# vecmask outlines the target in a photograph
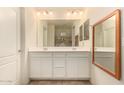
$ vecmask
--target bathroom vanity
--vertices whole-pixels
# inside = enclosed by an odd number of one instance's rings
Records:
[[[86,48],[79,48],[61,47],[52,47],[50,48],[31,48],[30,47],[29,52],[30,74],[30,79],[38,79],[43,80],[41,79],[50,80],[69,80],[88,80],[90,76],[89,73],[90,75],[89,69],[90,65],[89,61],[90,59],[90,55],[89,53],[90,49]]]
[[[88,80],[90,77],[90,70],[89,72],[90,65],[89,61],[91,57],[90,56],[90,51],[89,42],[86,42],[83,37],[83,27],[82,27],[79,29],[81,33],[78,33],[78,36],[76,33],[76,31],[78,32],[79,31],[75,29],[79,27],[78,26],[73,24],[78,21],[79,23],[79,20],[39,20],[38,24],[37,39],[37,47],[35,48],[29,48],[29,61],[30,65],[29,69],[30,73],[30,79],[34,80],[38,79],[43,80],[41,79],[50,80]],[[84,42],[88,43],[85,46]],[[75,40],[76,35],[77,35],[77,38]],[[81,26],[83,24],[82,22]]]

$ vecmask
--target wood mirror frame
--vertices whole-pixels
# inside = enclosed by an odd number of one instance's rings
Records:
[[[93,34],[92,41],[93,39],[92,44],[93,42],[92,47],[92,54],[93,52],[92,57],[92,64],[93,64],[109,74],[119,80],[120,80],[121,76],[121,31],[120,33],[121,27],[120,12],[120,10],[118,9],[116,10],[110,14],[99,21],[93,25]],[[95,54],[95,48],[94,50],[95,46],[94,47],[95,43],[95,35],[94,37],[95,33],[95,26],[105,21],[115,15],[116,17],[115,16],[116,20],[115,18],[116,22],[116,25],[115,23],[116,28],[115,33],[116,34],[115,37],[116,38],[115,41],[115,73],[112,72],[95,63],[94,52]]]

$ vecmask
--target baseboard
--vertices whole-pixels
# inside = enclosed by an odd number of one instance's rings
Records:
[[[30,78],[30,80],[90,80],[90,78]]]

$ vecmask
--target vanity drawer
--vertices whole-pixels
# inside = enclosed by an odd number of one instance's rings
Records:
[[[58,68],[54,68],[53,76],[54,78],[59,77],[57,78],[65,77],[65,68],[60,68],[62,67]]]
[[[34,58],[30,58],[30,62],[47,62],[52,61],[52,58],[44,58],[36,57],[32,57]]]
[[[73,53],[67,53],[67,57],[88,57],[88,53],[75,53],[71,52]]]
[[[54,63],[54,67],[65,67],[65,58],[53,58],[53,63],[54,61],[53,65]]]
[[[80,62],[84,62],[84,63],[88,62],[88,58],[67,58],[66,61],[69,62],[78,62],[76,63]]]
[[[30,53],[29,56],[32,57],[52,57],[52,53]]]
[[[65,57],[66,55],[66,53],[53,53],[53,57]]]

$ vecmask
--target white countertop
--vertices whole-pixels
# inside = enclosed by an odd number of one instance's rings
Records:
[[[95,51],[98,52],[115,52],[115,48],[109,47],[95,47]]]
[[[32,47],[31,49],[30,47],[28,51],[31,52],[84,52],[82,51],[86,52],[90,52],[91,51],[90,48],[84,47],[46,47],[42,48]],[[115,52],[115,48],[105,47],[95,47],[95,51],[98,52]]]
[[[90,48],[82,47],[49,47],[39,48],[33,47],[35,48],[29,48],[29,52],[82,52],[80,51],[84,52],[82,51],[86,52],[90,52]]]

